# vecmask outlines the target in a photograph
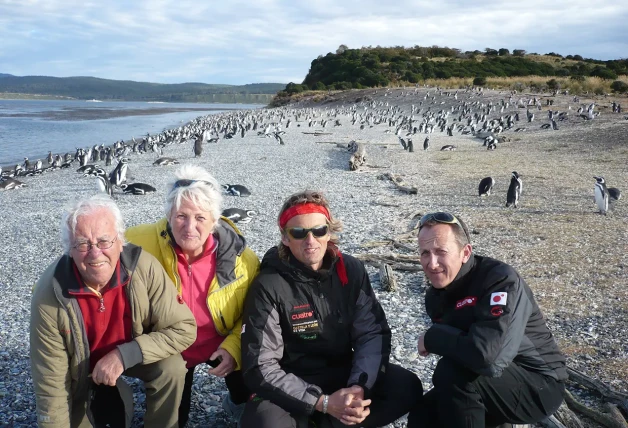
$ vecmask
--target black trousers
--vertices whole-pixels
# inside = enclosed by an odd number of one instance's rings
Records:
[[[359,427],[372,428],[386,425],[396,420],[405,414],[416,405],[423,393],[421,382],[415,374],[399,366],[389,364],[387,375],[374,391],[371,398],[372,402],[370,409],[371,413]],[[289,413],[280,407],[267,400],[258,397],[247,402],[240,423],[241,428],[306,428],[310,427],[325,428],[332,428],[347,427],[343,423],[331,416],[316,412],[312,415],[297,415]]]
[[[564,384],[544,375],[528,371],[513,363],[503,371],[502,377],[494,378],[479,375],[447,358],[442,358],[438,363],[432,378],[434,388],[430,390],[410,413],[408,420],[408,428],[482,428],[500,425],[504,423],[523,424],[536,423],[553,414],[563,401]]]
[[[231,400],[236,404],[241,404],[246,402],[251,394],[250,392],[244,383],[241,371],[234,371],[225,377],[225,381]],[[190,367],[187,372],[181,401],[179,408],[179,427],[184,428],[189,418],[189,414],[191,407],[191,401],[193,378],[195,367]]]

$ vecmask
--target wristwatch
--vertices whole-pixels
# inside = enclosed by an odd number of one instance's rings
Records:
[[[325,414],[327,413],[328,407],[329,396],[328,395],[324,395],[323,397],[322,408],[322,413]]]

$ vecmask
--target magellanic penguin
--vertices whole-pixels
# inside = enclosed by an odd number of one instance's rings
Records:
[[[168,157],[159,157],[154,163],[153,161],[153,165],[159,166],[170,165],[179,164],[179,161],[174,158]]]
[[[125,194],[144,195],[151,192],[156,192],[156,188],[147,184],[143,183],[134,183],[130,184],[121,184],[121,188]]]
[[[510,184],[508,189],[506,207],[509,207],[514,204],[514,208],[518,208],[518,205],[522,190],[522,181],[519,176],[519,174],[513,170]]]
[[[608,210],[609,197],[609,193],[604,178],[600,176],[599,177],[595,177],[596,182],[594,190],[595,201],[599,209],[600,214],[606,215]]]
[[[12,178],[8,178],[5,180],[0,182],[0,190],[11,190],[20,188],[26,186],[26,184]]]
[[[245,224],[250,222],[255,215],[257,214],[256,211],[250,210],[245,210],[237,208],[229,208],[222,211],[222,216],[223,216],[231,220],[232,222]]]
[[[128,158],[121,158],[118,163],[114,170],[110,173],[109,178],[111,184],[119,188],[121,184],[126,181],[126,176],[128,168]]]
[[[609,195],[610,199],[613,200],[617,201],[621,199],[621,193],[620,189],[613,187],[609,187],[611,188],[607,188]]]
[[[233,196],[243,197],[247,197],[251,195],[251,193],[245,186],[236,184],[230,185],[231,184],[226,184],[222,186],[225,189],[225,193],[229,194]]]
[[[201,135],[198,135],[194,142],[194,145],[193,149],[195,157],[196,158],[201,157],[203,150],[203,145],[202,147],[203,139],[203,134],[199,134]]]
[[[478,189],[478,193],[480,197],[485,196],[490,196],[493,186],[494,188],[495,180],[491,177],[489,176],[484,178],[480,181]]]
[[[430,140],[429,136],[427,137],[426,137],[423,144],[423,148],[424,150],[428,150],[430,146]]]

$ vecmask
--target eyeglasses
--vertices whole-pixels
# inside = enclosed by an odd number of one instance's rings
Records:
[[[174,184],[174,189],[181,187],[187,187],[194,183],[201,182],[199,183],[204,183],[211,187],[213,187],[212,183],[208,182],[210,181],[203,180],[183,179],[179,179],[181,180],[177,180]]]
[[[306,239],[310,231],[315,238],[321,238],[325,236],[329,233],[329,226],[326,224],[320,225],[309,228],[296,227],[290,228],[286,228],[285,230],[293,239],[300,240]]]
[[[459,220],[452,214],[445,212],[437,212],[433,213],[429,213],[420,218],[419,225],[419,230],[427,223],[431,221],[435,221],[439,223],[448,224],[454,224],[459,226],[464,232],[468,242],[471,242],[469,234],[467,230]]]
[[[94,246],[102,250],[110,249],[117,240],[117,236],[116,238],[110,241],[106,240],[101,240],[94,244],[90,242],[81,242],[76,244],[71,248],[73,248],[80,252],[89,252]]]

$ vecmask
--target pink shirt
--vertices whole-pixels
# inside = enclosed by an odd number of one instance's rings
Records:
[[[177,257],[178,270],[181,281],[182,298],[194,315],[197,325],[197,337],[195,342],[188,348],[182,352],[182,356],[186,362],[186,367],[190,368],[207,361],[212,354],[216,351],[224,339],[216,330],[212,318],[207,302],[207,297],[216,269],[216,253],[217,243],[212,235],[208,236],[203,256],[189,265],[179,246],[174,246]]]

